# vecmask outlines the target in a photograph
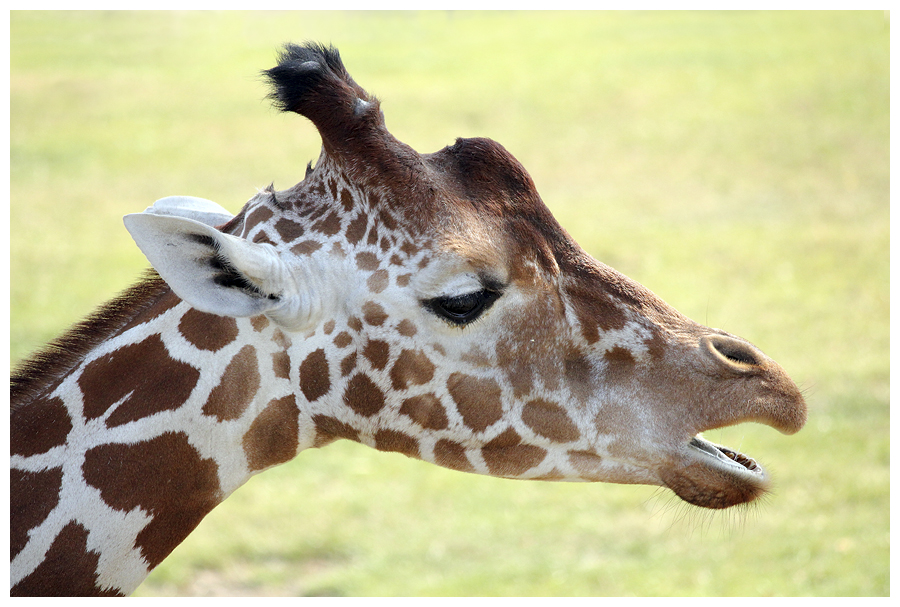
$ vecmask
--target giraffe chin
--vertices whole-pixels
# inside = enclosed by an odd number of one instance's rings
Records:
[[[696,506],[714,509],[722,509],[753,501],[768,492],[769,478],[764,469],[754,460],[743,454],[723,446],[717,445],[695,435],[685,447],[683,454],[687,463],[679,468],[661,471],[660,476],[665,485],[685,501]]]

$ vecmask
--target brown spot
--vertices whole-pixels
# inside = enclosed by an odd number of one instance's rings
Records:
[[[365,271],[373,271],[379,268],[380,262],[377,256],[370,252],[361,252],[356,255],[355,259],[358,269]]]
[[[259,332],[263,330],[269,326],[269,319],[264,315],[256,315],[258,316],[251,317],[250,320],[252,326],[255,331]]]
[[[351,336],[347,332],[343,331],[334,338],[333,342],[337,348],[344,348],[350,345],[353,341]]]
[[[214,387],[202,409],[204,414],[217,417],[221,421],[236,419],[240,417],[258,392],[261,382],[255,348],[249,345],[243,347],[231,361],[226,368],[218,385]]]
[[[501,390],[495,380],[488,378],[484,379],[470,376],[460,373],[454,373],[447,379],[447,387],[466,425],[476,431],[482,431],[500,419],[502,415]]]
[[[217,351],[234,341],[239,333],[235,318],[214,315],[202,312],[192,308],[184,314],[179,324],[179,331],[185,339],[199,349],[210,351]]]
[[[390,213],[386,208],[382,208],[379,212],[379,219],[384,227],[392,232],[398,228],[396,221]]]
[[[317,231],[329,236],[333,236],[339,232],[341,228],[341,220],[339,215],[333,211],[323,219],[312,226],[313,230]]]
[[[428,393],[408,398],[403,401],[399,412],[411,418],[414,422],[427,429],[440,430],[448,427],[448,419],[442,403],[434,394]]]
[[[342,189],[340,193],[340,201],[343,208],[345,212],[351,211],[355,205],[352,195],[348,189]]]
[[[310,240],[305,240],[291,247],[291,252],[297,255],[310,255],[321,248],[322,244],[318,242]]]
[[[355,246],[362,238],[365,234],[368,222],[368,217],[364,214],[361,213],[349,223],[346,233],[347,242]]]
[[[403,319],[397,326],[397,331],[402,335],[408,337],[412,337],[417,334],[417,330],[415,324],[411,321],[407,319]]]
[[[373,273],[367,280],[367,288],[373,293],[380,293],[386,289],[389,283],[389,273],[385,270],[381,269]]]
[[[346,405],[359,414],[368,417],[377,414],[385,405],[384,393],[366,376],[361,374],[357,374],[350,379],[344,393],[343,399]]]
[[[395,280],[396,284],[401,287],[406,287],[409,283],[411,278],[411,274],[403,274],[397,276]]]
[[[85,481],[99,490],[104,501],[113,508],[126,513],[138,507],[152,515],[153,519],[137,536],[135,547],[139,548],[151,569],[160,563],[196,526],[202,519],[221,499],[216,463],[212,460],[201,458],[184,433],[169,432],[147,441],[130,444],[115,443],[97,446],[86,452],[82,470]]]
[[[359,442],[359,437],[358,433],[355,429],[335,418],[323,415],[314,415],[313,420],[316,430],[315,446],[320,447],[325,445],[338,439],[346,439]]]
[[[275,377],[279,378],[290,379],[290,358],[286,352],[280,351],[272,354],[272,358],[273,370]]]
[[[380,370],[384,369],[387,364],[390,352],[390,347],[388,343],[380,340],[370,340],[364,348],[362,353],[374,368]]]
[[[389,262],[391,265],[402,266],[403,264],[403,260],[399,255],[395,253],[390,258]]]
[[[325,335],[330,335],[334,330],[337,323],[333,320],[328,320],[323,326],[323,331]]]
[[[362,328],[362,321],[358,318],[354,316],[349,316],[347,323],[348,327],[355,332],[359,332]]]
[[[423,352],[404,349],[398,357],[390,373],[393,389],[398,390],[405,390],[411,385],[422,385],[432,380],[435,370],[435,366]]]
[[[154,334],[137,344],[128,345],[96,359],[87,365],[78,380],[84,399],[83,411],[87,419],[102,417],[112,405],[125,399],[107,419],[107,426],[112,427],[140,419],[164,410],[178,409],[188,398],[201,375],[197,369],[185,363],[171,359],[165,346],[158,335]]]
[[[557,404],[541,399],[536,399],[528,402],[523,406],[522,418],[526,425],[537,434],[554,442],[568,442],[575,441],[580,437],[580,433],[563,408]]]
[[[290,339],[279,329],[276,329],[273,334],[272,341],[280,347],[286,349],[290,347],[291,343]]]
[[[65,444],[67,435],[72,429],[71,419],[61,398],[55,397],[48,400],[39,400],[22,407],[12,409],[10,421],[10,451],[12,455],[30,456],[46,452],[55,447]]]
[[[375,326],[381,326],[388,317],[388,316],[381,305],[377,303],[369,301],[363,305],[363,316],[366,323]]]
[[[406,241],[400,246],[400,250],[409,257],[411,257],[420,250],[412,242]]]
[[[417,440],[410,436],[400,432],[386,429],[387,430],[380,430],[374,435],[376,449],[382,451],[398,452],[413,458],[419,458],[420,454]]]
[[[482,455],[492,475],[499,476],[518,476],[540,463],[546,456],[547,450],[535,446],[521,444],[521,439],[517,433],[510,428],[485,445],[482,449]]]
[[[325,395],[331,389],[328,361],[324,349],[318,349],[308,355],[300,365],[299,374],[299,378],[300,388],[304,396],[308,401],[312,402]]]
[[[582,402],[589,400],[593,393],[594,389],[594,381],[591,363],[587,357],[579,353],[580,354],[574,354],[566,358],[564,364],[564,375],[566,384],[574,396]]]
[[[38,596],[125,596],[115,589],[102,589],[97,586],[99,554],[87,549],[88,530],[82,525],[73,521],[65,525],[50,546],[43,560],[33,572],[21,580],[10,591],[11,596],[33,597]]]
[[[466,456],[464,447],[458,443],[445,439],[441,439],[435,444],[434,451],[435,463],[439,465],[447,468],[464,472],[473,472],[474,468]]]
[[[369,246],[377,244],[378,240],[378,235],[377,228],[372,227],[369,231],[366,242]]]
[[[265,230],[265,226],[260,226],[257,228],[257,232],[250,240],[255,243],[266,243],[274,245],[277,244],[277,241],[273,240],[270,236]]]
[[[62,468],[54,468],[36,472],[31,472],[10,468],[10,558],[13,559],[27,544],[29,531],[43,522],[58,503],[62,480]]]
[[[572,450],[567,453],[570,462],[573,467],[577,471],[581,478],[588,480],[596,480],[599,466],[603,459],[594,452],[581,450]]]
[[[137,315],[122,328],[123,333],[129,329],[152,320],[162,315],[183,301],[169,290],[167,284],[163,283],[167,291],[165,292],[148,307],[142,312]],[[135,304],[131,304],[124,309],[131,309]],[[156,279],[161,280],[157,276]],[[148,282],[147,284],[153,284]]]
[[[264,469],[290,460],[296,455],[298,447],[299,409],[296,404],[294,395],[290,394],[282,398],[271,401],[253,422],[241,441],[248,461],[249,468],[254,471]]]
[[[604,353],[604,359],[611,364],[614,365],[629,367],[633,367],[636,361],[634,357],[630,351],[620,346],[615,346]]]
[[[341,373],[342,377],[345,377],[351,373],[356,367],[357,356],[356,352],[352,352],[344,358],[341,362]]]
[[[283,217],[274,224],[275,229],[281,237],[282,242],[289,243],[300,237],[304,234],[303,226],[297,222],[284,217]]]
[[[634,309],[640,309],[645,306],[657,307],[657,298],[643,287],[612,269],[590,260],[584,264],[579,260],[571,260],[575,262],[561,269],[569,278],[565,287],[567,297],[581,326],[582,334],[589,345],[598,341],[601,332],[623,328],[627,321],[625,313],[619,305],[623,304]]]
[[[275,215],[267,206],[259,206],[251,212],[245,219],[244,227],[245,233],[249,233],[251,229],[259,224],[266,223]]]

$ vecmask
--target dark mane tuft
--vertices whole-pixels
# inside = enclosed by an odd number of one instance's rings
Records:
[[[12,410],[16,409],[39,396],[61,378],[65,372],[75,366],[93,349],[119,331],[168,291],[169,287],[152,268],[135,284],[110,301],[104,304],[88,317],[72,326],[69,330],[17,365],[10,376],[10,399]]]

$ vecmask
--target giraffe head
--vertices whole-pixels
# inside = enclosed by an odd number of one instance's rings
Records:
[[[220,206],[162,204],[125,220],[138,245],[177,295],[199,310],[225,316],[254,317],[267,326],[287,359],[285,378],[299,405],[298,449],[347,438],[456,469],[511,478],[599,481],[664,485],[692,504],[716,509],[751,501],[766,491],[767,475],[750,457],[700,438],[703,431],[748,421],[762,422],[788,434],[800,430],[807,415],[802,395],[783,370],[749,342],[689,320],[641,285],[592,258],[560,227],[540,198],[526,170],[500,145],[488,139],[460,139],[436,153],[420,154],[388,133],[378,101],[353,81],[333,48],[287,45],[276,67],[266,71],[277,107],[310,118],[323,139],[322,155],[298,185],[280,192],[270,186],[251,199],[237,217],[229,218]]]

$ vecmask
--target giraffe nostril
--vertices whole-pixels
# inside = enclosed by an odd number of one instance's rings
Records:
[[[737,370],[747,370],[763,366],[763,356],[755,347],[748,343],[731,337],[720,335],[712,335],[701,338],[701,344],[705,346],[708,352],[728,367]]]

